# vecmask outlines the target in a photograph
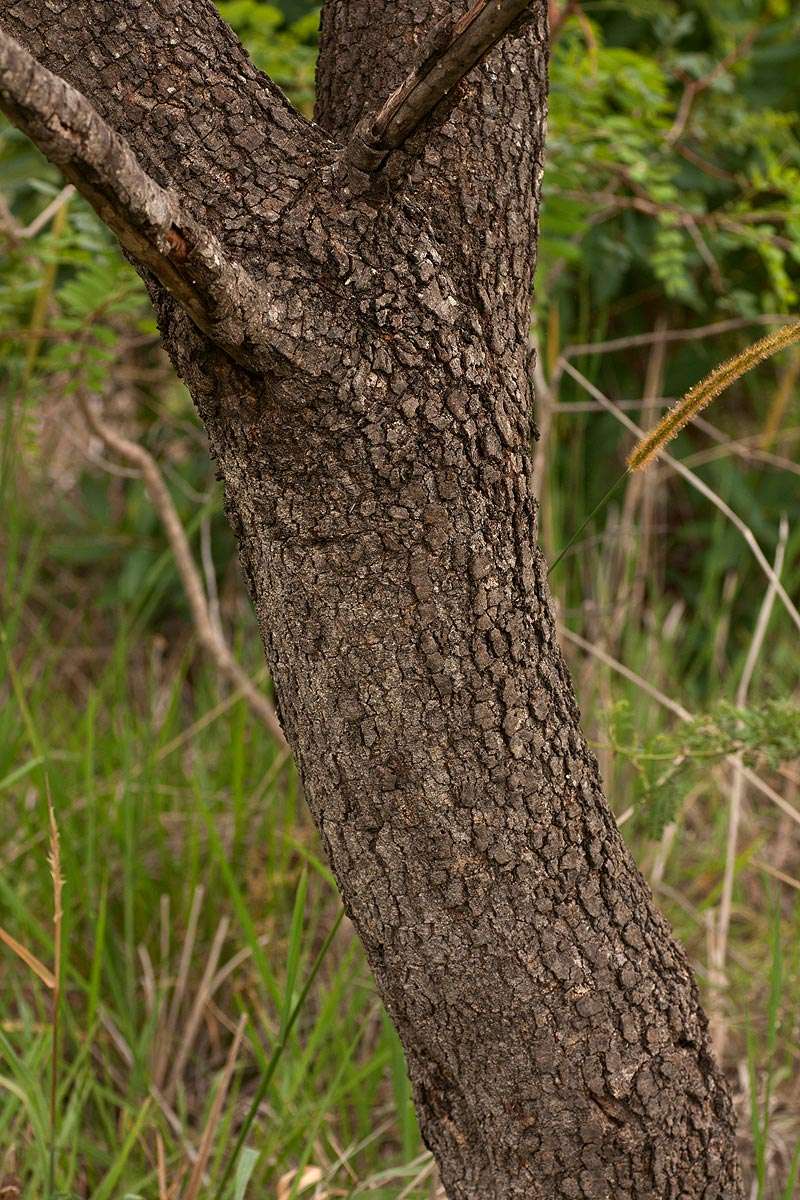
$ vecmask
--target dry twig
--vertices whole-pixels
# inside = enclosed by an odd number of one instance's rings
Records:
[[[252,711],[282,748],[286,748],[286,742],[274,709],[269,701],[254,685],[236,661],[227,643],[212,619],[206,594],[183,527],[171,496],[155,459],[142,445],[124,436],[107,424],[95,410],[84,392],[78,392],[79,403],[90,428],[107,448],[139,471],[154,507],[163,525],[187,599],[198,640],[219,671],[243,697]]]
[[[27,226],[23,226],[14,216],[4,198],[0,194],[0,235],[4,236],[12,245],[22,241],[31,240],[51,221],[64,205],[68,203],[75,193],[75,189],[71,184],[64,187],[42,211]]]
[[[711,1022],[712,1038],[717,1055],[721,1060],[727,1036],[727,1024],[721,1011],[719,993],[725,984],[725,968],[735,875],[738,837],[745,783],[744,767],[741,752],[732,758],[732,785],[729,810],[725,867],[718,914],[712,930],[711,945],[712,952],[710,966],[716,997],[715,1011]],[[770,581],[764,596],[736,694],[736,706],[742,710],[747,702],[751,680],[763,646],[776,595],[774,584]],[[775,575],[779,578],[782,571],[789,531],[788,523],[785,518],[781,522],[774,566]]]
[[[676,116],[672,126],[666,135],[666,141],[671,146],[675,144],[685,132],[690,119],[694,103],[698,95],[712,86],[714,82],[732,66],[747,54],[759,32],[759,25],[754,25],[740,42],[706,75],[701,78],[690,81],[686,84]]]

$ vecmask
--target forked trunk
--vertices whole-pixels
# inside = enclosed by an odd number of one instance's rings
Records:
[[[542,556],[536,546],[530,453],[532,421],[528,332],[543,149],[547,54],[544,4],[521,36],[498,45],[372,183],[340,168],[339,150],[360,117],[418,62],[420,38],[453,7],[440,0],[328,0],[323,11],[317,129],[304,130],[242,58],[205,0],[117,4],[71,0],[0,0],[0,21],[47,66],[83,90],[161,184],[173,184],[258,281],[296,283],[268,315],[282,341],[272,370],[243,370],[216,348],[151,277],[150,284],[166,344],[197,403],[225,484],[226,504],[263,634],[282,717],[330,863],[404,1046],[424,1137],[436,1154],[449,1200],[734,1199],[740,1192],[731,1101],[710,1051],[705,1020],[688,966],[622,841],[582,734],[571,682],[559,651]],[[263,149],[267,129],[284,155],[278,164]],[[62,13],[57,37],[48,25],[51,8]]]

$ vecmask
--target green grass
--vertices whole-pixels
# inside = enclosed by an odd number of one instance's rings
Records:
[[[417,1131],[401,1047],[377,997],[359,945],[345,922],[291,765],[196,652],[178,602],[159,611],[170,556],[156,552],[135,598],[97,603],[106,581],[102,562],[66,567],[51,548],[70,536],[61,500],[42,499],[33,486],[49,470],[46,460],[26,449],[7,420],[2,492],[6,572],[0,609],[4,646],[4,702],[0,708],[0,811],[7,830],[0,866],[0,925],[46,964],[53,963],[52,882],[48,865],[47,779],[60,831],[64,893],[64,957],[55,1142],[49,1116],[50,993],[6,947],[0,948],[0,1169],[28,1195],[47,1197],[51,1150],[58,1196],[161,1197],[158,1184],[185,1187],[238,1019],[247,1013],[246,1035],[213,1138],[202,1195],[221,1200],[267,1194],[294,1200],[305,1181],[327,1195],[428,1198],[437,1184]],[[797,1034],[792,1015],[800,999],[796,889],[771,877],[763,863],[793,880],[799,877],[797,830],[780,811],[750,795],[739,845],[728,984],[721,994],[708,990],[707,919],[719,901],[726,837],[726,778],[713,761],[678,787],[678,830],[659,883],[659,899],[691,953],[709,1004],[728,1024],[726,1063],[740,1106],[747,1167],[760,1197],[791,1197],[798,1171]],[[745,576],[725,591],[726,529],[712,520],[699,596],[726,596],[712,616],[701,603],[676,621],[674,595],[651,584],[645,603],[615,621],[620,591],[607,566],[618,513],[604,513],[604,542],[586,541],[563,565],[562,602],[586,588],[580,603],[564,612],[571,626],[681,703],[704,711],[732,693],[747,643],[733,617]],[[573,660],[586,723],[619,814],[627,808],[642,763],[612,749],[607,717],[612,707],[626,703],[623,737],[642,747],[682,732],[672,715],[589,654]],[[788,618],[778,608],[754,687],[758,695],[792,693]],[[233,576],[222,591],[227,623],[239,630],[239,655],[254,677],[263,671],[253,619]],[[645,873],[652,876],[659,843],[648,836],[651,797],[641,796],[624,828]],[[769,782],[791,801],[793,788],[779,772],[764,766]],[[632,555],[622,561],[621,577],[632,584],[637,569]],[[122,501],[137,485],[120,479],[112,485]],[[572,518],[562,490],[550,496],[564,507],[563,530]],[[67,488],[67,497],[80,506],[80,484]],[[653,563],[653,582],[670,565]]]
[[[279,769],[280,753],[241,704],[221,694],[213,672],[193,653],[190,631],[179,624],[170,649],[156,630],[139,630],[148,594],[131,605],[91,612],[91,585],[80,572],[55,575],[45,547],[56,531],[30,526],[29,498],[16,495],[19,477],[7,467],[3,475],[4,547],[32,547],[36,563],[12,555],[1,596],[5,647],[0,715],[0,811],[7,827],[0,874],[0,924],[44,963],[53,962],[52,903],[44,774],[46,768],[61,837],[64,896],[64,980],[55,1155],[57,1193],[78,1197],[158,1196],[159,1139],[169,1187],[187,1174],[239,1013],[248,1013],[247,1030],[230,1092],[215,1134],[202,1195],[257,1195],[294,1170],[315,1167],[350,1194],[397,1195],[409,1181],[408,1166],[422,1154],[397,1039],[383,1013],[361,951],[348,927],[338,927],[342,912],[290,765]],[[24,1196],[46,1196],[51,1144],[47,1066],[51,1049],[50,993],[5,946],[0,951],[0,1171],[17,1181]],[[244,655],[257,674],[259,650],[247,608],[236,599],[248,635]],[[98,650],[87,669],[80,664],[88,621]],[[205,976],[208,1002],[195,1008]],[[146,587],[159,589],[157,571]],[[408,1196],[428,1196],[425,1186]]]
[[[341,910],[324,868],[314,869],[315,840],[290,773],[283,773],[249,810],[238,848],[230,785],[236,759],[243,756],[242,796],[258,796],[276,751],[232,704],[176,753],[164,753],[192,716],[174,698],[187,685],[183,669],[165,683],[151,681],[152,693],[168,688],[163,720],[155,727],[132,707],[119,653],[93,690],[85,715],[60,692],[54,703],[52,672],[34,670],[35,658],[22,654],[27,706],[40,716],[63,851],[66,933],[57,1170],[60,1191],[99,1198],[125,1194],[156,1195],[156,1136],[165,1142],[168,1179],[177,1179],[209,1104],[214,1082],[240,1010],[249,1014],[247,1039],[210,1163],[211,1182],[223,1180],[241,1126],[243,1140],[260,1155],[251,1165],[250,1194],[299,1163],[329,1166],[350,1149],[346,1171],[365,1181],[375,1169],[420,1152],[415,1133],[410,1135],[408,1089],[391,1069],[398,1057],[396,1037],[382,1016],[360,952],[349,933],[339,932],[315,971],[313,962]],[[50,1047],[48,992],[20,961],[4,951],[1,968],[4,1076],[0,1088],[0,1138],[25,1195],[45,1195],[50,1140],[44,1070]],[[30,772],[6,781],[2,811],[14,832],[5,844],[2,880],[2,924],[46,962],[52,957],[45,801]],[[185,990],[172,1026],[168,1022],[192,898],[203,888]],[[235,964],[194,1024],[191,1013],[215,937],[220,951],[213,964],[214,976]],[[0,751],[4,762],[16,754],[31,763],[19,722],[5,706]],[[219,704],[211,674],[202,668],[192,686],[199,715]],[[403,1128],[374,1132],[395,1110],[395,1078]],[[250,1126],[240,1120],[255,1097],[259,1102]],[[183,1069],[173,1077],[173,1061],[183,1046]]]
[[[417,1128],[403,1054],[342,909],[292,767],[198,652],[169,550],[141,483],[85,461],[86,433],[75,413],[72,351],[51,333],[79,336],[90,320],[108,354],[91,359],[91,382],[119,402],[118,416],[160,459],[199,561],[199,532],[210,527],[225,629],[249,675],[267,687],[256,626],[241,588],[205,445],[186,397],[154,347],[154,327],[140,285],[82,202],[74,199],[61,225],[0,261],[1,326],[43,336],[0,339],[0,802],[0,926],[50,968],[55,954],[46,787],[58,820],[65,891],[55,1139],[49,1091],[53,1048],[51,992],[7,946],[0,944],[0,1178],[36,1200],[60,1197],[159,1200],[184,1196],[240,1016],[248,1016],[244,1039],[212,1137],[202,1200],[358,1197],[430,1200],[438,1184]],[[587,729],[625,836],[688,952],[712,1020],[727,1031],[723,1060],[737,1105],[746,1180],[758,1200],[792,1200],[800,1185],[800,831],[796,822],[800,768],[785,726],[770,728],[770,703],[797,704],[797,638],[786,612],[776,604],[747,700],[754,769],[784,802],[783,810],[748,785],[735,857],[733,904],[724,984],[713,979],[710,940],[723,889],[731,777],[719,753],[721,708],[735,697],[767,583],[738,530],[662,466],[623,487],[580,529],[623,467],[633,439],[556,366],[564,345],[775,310],[782,303],[756,258],[727,233],[702,226],[738,299],[717,293],[690,245],[682,268],[700,299],[684,304],[652,265],[652,229],[625,209],[592,234],[562,201],[545,205],[537,326],[552,408],[549,431],[536,451],[545,478],[539,529],[549,560],[570,545],[552,580],[562,622],[590,648],[565,643]],[[800,594],[800,530],[796,470],[800,410],[793,392],[766,444],[777,462],[737,458],[735,442],[766,437],[776,396],[792,373],[780,360],[750,377],[709,416],[722,438],[684,432],[673,448],[746,522],[772,562],[782,513],[790,518],[783,583],[792,598]],[[586,148],[608,119],[662,199],[663,138],[658,120],[640,146],[637,124],[620,124],[616,81],[605,110],[586,107],[597,72],[617,81],[616,46],[578,49],[572,65],[566,40],[555,56],[549,187],[602,178],[608,153]],[[652,367],[653,394],[677,395],[763,330],[745,328],[720,341],[672,343],[659,371],[649,348],[581,355],[573,364],[610,397],[642,397]],[[311,36],[279,43],[266,5],[247,37],[257,58],[308,107],[314,54]],[[59,187],[55,172],[8,130],[0,147],[8,195],[21,219],[30,220]],[[708,159],[724,156],[733,100],[767,140],[785,127],[755,104],[763,72],[753,90],[705,91]],[[798,191],[791,145],[767,154],[776,196]],[[701,719],[689,727],[612,664],[617,663]],[[732,138],[730,169],[746,180],[762,169],[757,142],[746,151]],[[704,212],[708,176],[689,179],[695,212]],[[633,46],[640,35],[612,11],[608,19]],[[622,247],[634,254],[626,274],[609,271]],[[741,202],[782,208],[766,188]],[[669,168],[686,187],[684,159]],[[796,77],[766,64],[770,80]],[[652,77],[644,38],[642,80]],[[776,246],[767,228],[761,252]]]

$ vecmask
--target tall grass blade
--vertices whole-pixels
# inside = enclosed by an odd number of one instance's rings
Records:
[[[63,913],[63,880],[61,864],[60,838],[51,796],[48,786],[47,798],[50,833],[50,849],[48,858],[53,888],[54,972],[54,986],[52,991],[51,1020],[50,1140],[48,1178],[49,1193],[51,1197],[55,1194],[56,1147],[58,1130],[58,1075],[60,1035]]]
[[[262,1102],[266,1095],[278,1065],[286,1048],[289,1036],[304,1006],[310,990],[338,930],[344,915],[344,910],[340,910],[335,922],[325,939],[307,977],[296,1002],[274,1048],[267,1067],[255,1094],[220,1182],[214,1194],[215,1200],[223,1200],[224,1193],[232,1171],[241,1152]]]
[[[241,1153],[236,1172],[233,1193],[233,1200],[244,1200],[246,1191],[259,1157],[259,1152],[247,1146]]]
[[[115,1190],[130,1155],[140,1135],[151,1104],[151,1100],[148,1096],[142,1105],[113,1165],[106,1177],[93,1194],[92,1200],[111,1200],[115,1195]]]
[[[782,1194],[781,1200],[796,1200],[796,1186],[800,1172],[800,1140],[798,1140],[793,1153],[787,1178],[786,1186]]]
[[[304,865],[297,887],[293,909],[288,948],[284,1002],[281,1024],[281,1031],[285,1030],[291,1011],[302,946],[303,923],[305,910],[308,881],[308,869]]]

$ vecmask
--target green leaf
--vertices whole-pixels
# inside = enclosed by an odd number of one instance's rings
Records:
[[[233,1200],[244,1200],[247,1187],[259,1158],[259,1152],[249,1147],[245,1147],[242,1151],[236,1169],[233,1190]]]

